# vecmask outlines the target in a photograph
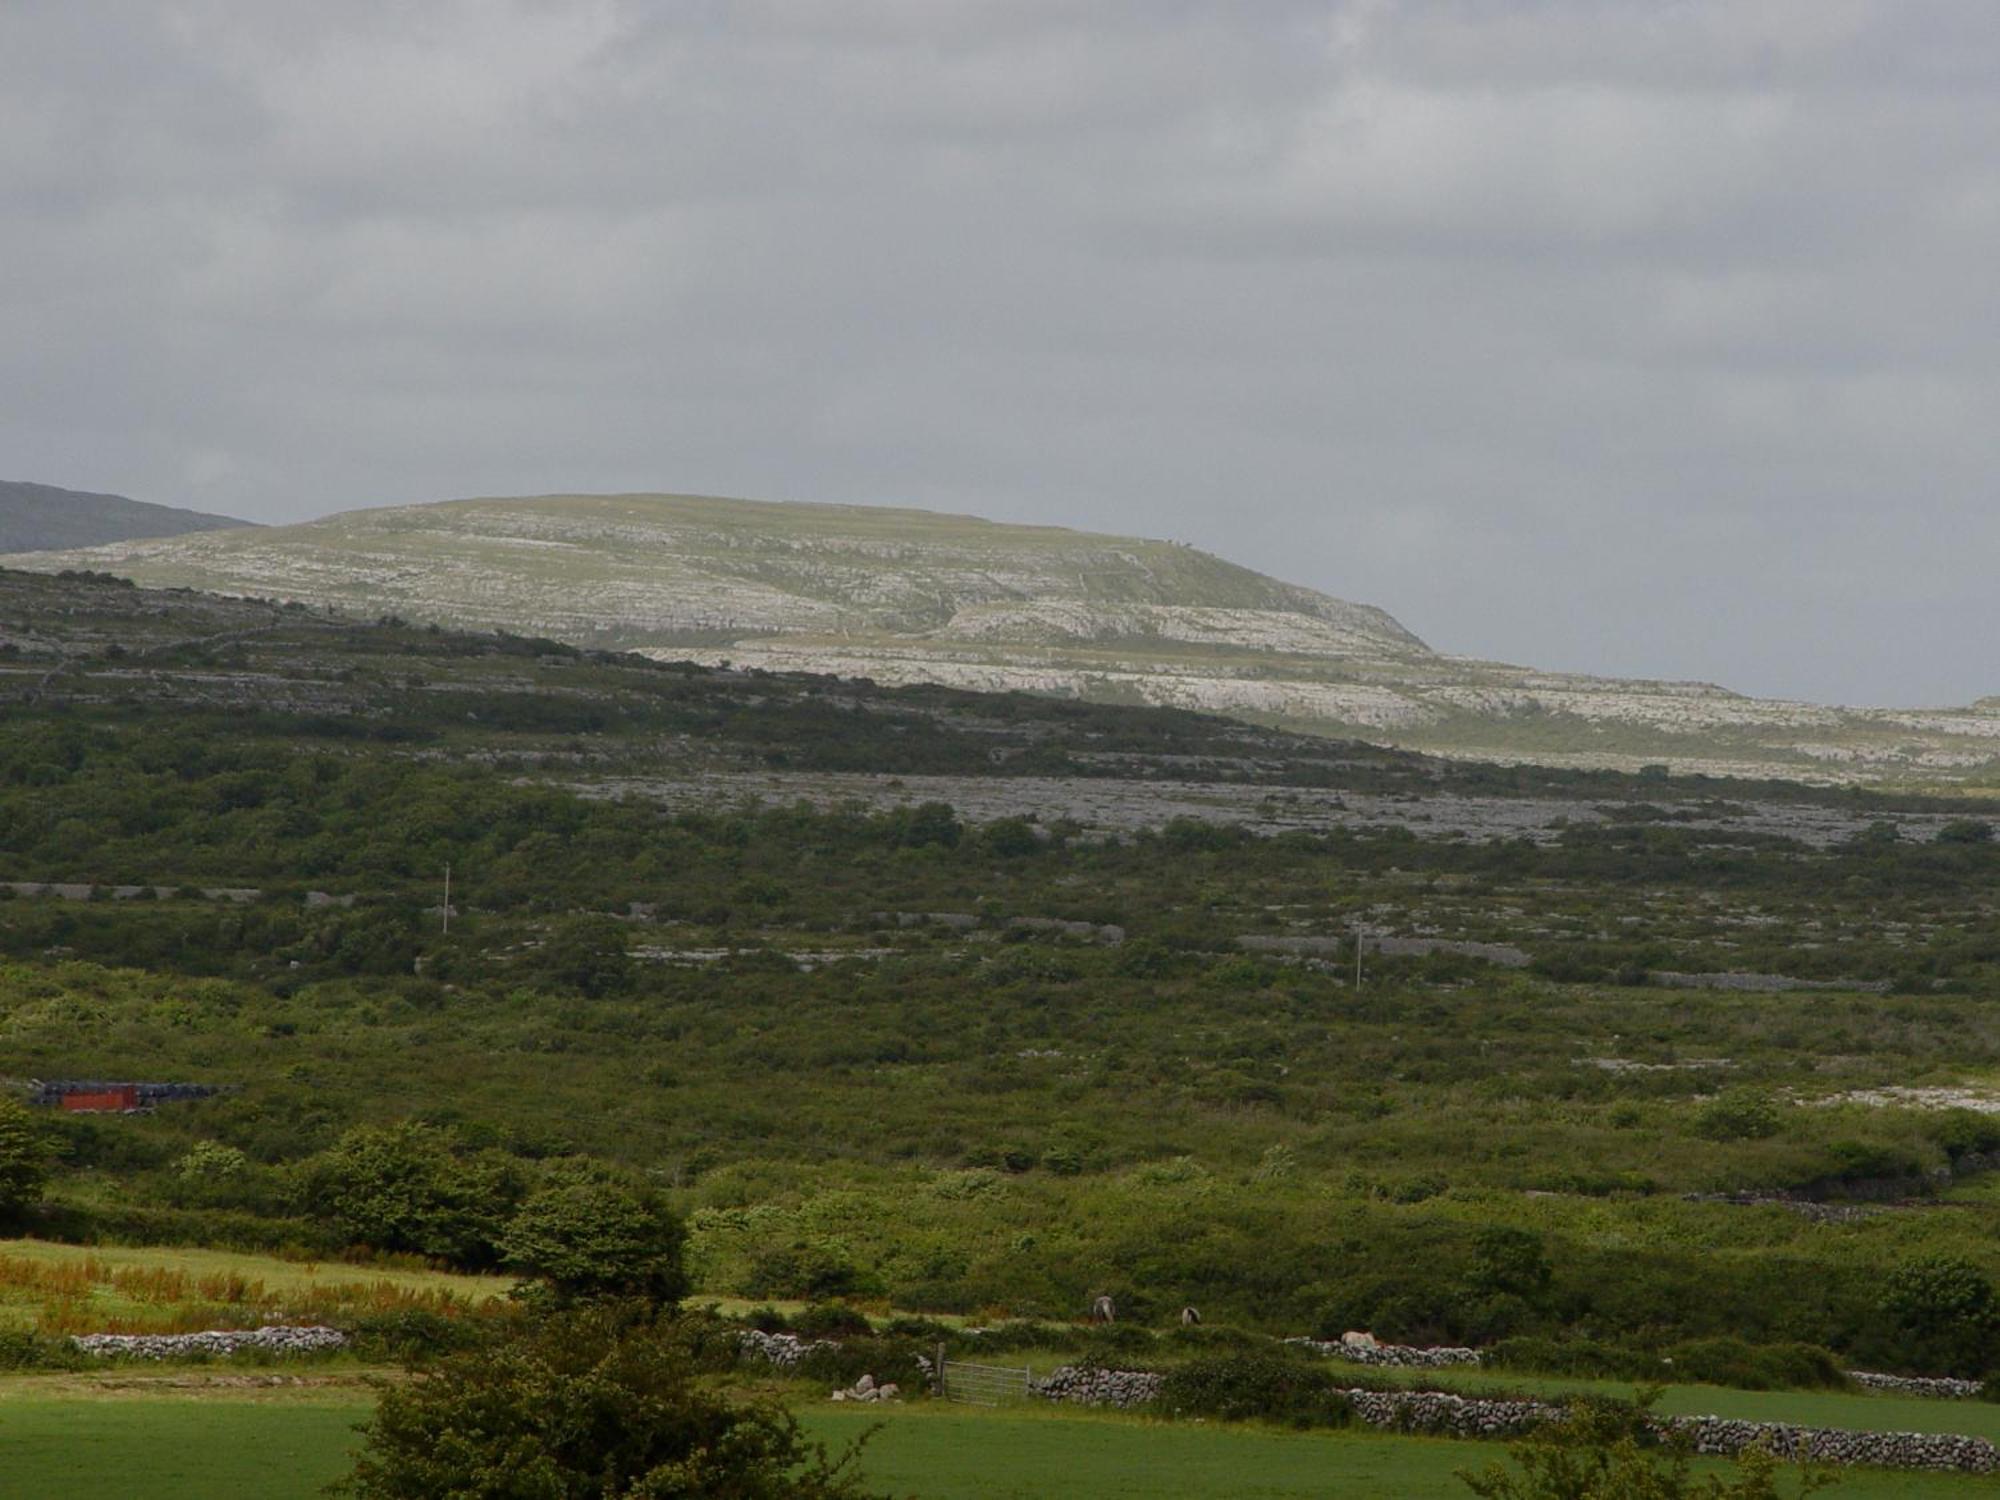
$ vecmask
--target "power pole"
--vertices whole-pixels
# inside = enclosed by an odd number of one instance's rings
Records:
[[[1357,990],[1361,988],[1363,983],[1362,974],[1363,936],[1361,926],[1357,923],[1354,927],[1355,961],[1355,972],[1354,985]]]
[[[443,933],[448,936],[451,911],[451,865],[448,861],[445,866],[444,883],[444,898],[442,911]]]

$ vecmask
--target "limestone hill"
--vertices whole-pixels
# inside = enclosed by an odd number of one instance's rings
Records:
[[[200,534],[6,558],[15,567],[108,569],[147,583],[292,599],[368,614],[494,627],[671,658],[1207,710],[1265,723],[1480,758],[1847,780],[2000,785],[2000,709],[1852,710],[1744,697],[1706,683],[1638,682],[1549,673],[1437,654],[1385,612],[1280,581],[1179,544],[898,509],[770,503],[668,494],[480,499],[346,513],[299,526]]]

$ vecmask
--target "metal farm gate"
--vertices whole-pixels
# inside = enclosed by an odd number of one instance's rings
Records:
[[[1028,1368],[996,1366],[944,1359],[941,1348],[936,1368],[939,1372],[938,1393],[943,1399],[987,1406],[1026,1400],[1032,1392],[1032,1374]]]

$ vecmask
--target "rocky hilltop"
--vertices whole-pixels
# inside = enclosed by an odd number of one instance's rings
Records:
[[[1869,781],[2000,783],[2000,705],[1921,711],[1843,709],[1746,697],[1707,683],[1625,681],[1541,672],[1436,653],[1384,611],[1283,582],[1179,544],[898,509],[770,503],[671,494],[480,499],[352,512],[293,527],[205,533],[0,559],[21,568],[94,567],[155,584],[291,599],[367,613],[491,627],[698,661],[1175,706],[1477,758]]]

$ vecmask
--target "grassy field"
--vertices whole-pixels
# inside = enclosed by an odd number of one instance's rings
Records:
[[[177,1391],[154,1380],[128,1388],[69,1385],[43,1380],[13,1380],[0,1385],[0,1498],[15,1500],[61,1495],[67,1500],[123,1500],[142,1492],[159,1500],[283,1500],[314,1495],[346,1470],[354,1426],[368,1412],[368,1394],[359,1388],[309,1388],[305,1391],[191,1388]]]
[[[47,1332],[176,1330],[184,1327],[252,1324],[267,1319],[300,1319],[374,1307],[482,1302],[504,1295],[512,1280],[362,1264],[295,1262],[269,1256],[196,1248],[79,1246],[25,1239],[0,1240],[0,1327],[35,1327]]]
[[[1288,1500],[1292,1497],[1396,1497],[1400,1500],[1442,1500],[1471,1493],[1454,1476],[1504,1455],[1503,1446],[1361,1433],[1297,1434],[1260,1429],[1171,1426],[1130,1418],[1025,1411],[998,1413],[913,1407],[892,1414],[866,1450],[869,1477],[888,1491],[932,1500],[1031,1500],[1058,1494],[1101,1500]],[[1992,1494],[1991,1480],[1854,1471],[1827,1494],[1859,1500],[1911,1500]],[[807,1421],[814,1434],[833,1445],[851,1440],[876,1418],[843,1411],[812,1412]]]
[[[1271,1500],[1327,1495],[1438,1500],[1469,1494],[1454,1476],[1502,1455],[1500,1446],[1361,1434],[1295,1434],[1255,1429],[1165,1425],[1132,1418],[1049,1412],[984,1412],[918,1406],[881,1415],[812,1407],[804,1417],[813,1436],[840,1447],[880,1421],[863,1465],[872,1483],[887,1492],[930,1500],[1032,1500],[1058,1493],[1090,1500]],[[68,1500],[124,1500],[142,1486],[151,1500],[302,1500],[345,1471],[355,1425],[366,1413],[366,1392],[357,1387],[227,1388],[208,1380],[169,1377],[123,1383],[18,1379],[0,1387],[0,1497],[10,1500],[61,1494]],[[1993,1493],[1990,1480],[1853,1471],[1829,1494],[1859,1500],[1942,1500]]]

